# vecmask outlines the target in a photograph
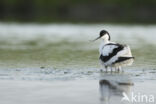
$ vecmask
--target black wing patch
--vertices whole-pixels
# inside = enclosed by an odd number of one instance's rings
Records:
[[[131,59],[134,59],[134,57],[119,57],[118,60],[116,60],[113,64],[117,63]]]
[[[114,56],[120,51],[124,49],[124,46],[120,44],[119,44],[110,43],[105,45],[114,45],[119,47],[113,49],[112,53],[108,53],[110,54],[108,56],[104,56],[101,54],[99,58],[100,59],[104,62],[106,62],[112,58]]]

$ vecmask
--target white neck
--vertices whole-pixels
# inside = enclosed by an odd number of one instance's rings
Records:
[[[108,40],[104,40],[103,38],[103,43],[106,44],[111,42]]]
[[[104,44],[106,44],[110,42],[109,40],[109,36],[110,35],[106,34],[100,38],[102,39]]]

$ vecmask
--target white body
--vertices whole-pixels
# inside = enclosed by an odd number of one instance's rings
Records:
[[[109,60],[105,62],[100,59],[100,63],[105,67],[109,67],[113,68],[111,67],[119,68],[125,66],[130,65],[132,64],[134,59],[133,58],[119,62],[115,62],[120,58],[118,57],[132,57],[132,54],[129,46],[125,45],[121,45],[123,46],[123,49],[117,52],[116,55],[112,56]],[[112,53],[115,48],[118,48],[117,43],[111,42],[108,40],[108,35],[103,35],[105,36],[101,37],[103,40],[99,48],[99,51],[100,55],[104,56],[108,56]],[[108,44],[112,44],[113,45],[108,45]]]

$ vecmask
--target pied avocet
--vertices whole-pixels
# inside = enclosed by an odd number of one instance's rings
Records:
[[[134,59],[134,57],[133,57],[129,46],[127,45],[123,45],[118,43],[112,42],[109,40],[111,39],[109,33],[105,30],[101,30],[103,31],[100,31],[99,37],[98,37],[94,40],[93,41],[97,40],[101,38],[103,40],[99,48],[100,58],[99,56],[100,62],[104,67],[106,70],[106,72],[109,67],[111,68],[111,71],[114,69],[118,71],[122,70],[121,69],[121,67],[131,65],[133,63]]]

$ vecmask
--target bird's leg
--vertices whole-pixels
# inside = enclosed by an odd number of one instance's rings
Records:
[[[115,71],[117,74],[120,70],[119,69],[119,67],[115,67]]]
[[[118,72],[122,71],[122,69],[120,65],[118,68]]]
[[[111,74],[113,72],[113,68],[111,66]]]
[[[105,66],[106,72],[108,72],[108,68],[109,67]]]
[[[117,71],[120,72],[120,67],[119,68],[118,66]]]
[[[119,72],[119,68],[117,68],[117,72]]]

